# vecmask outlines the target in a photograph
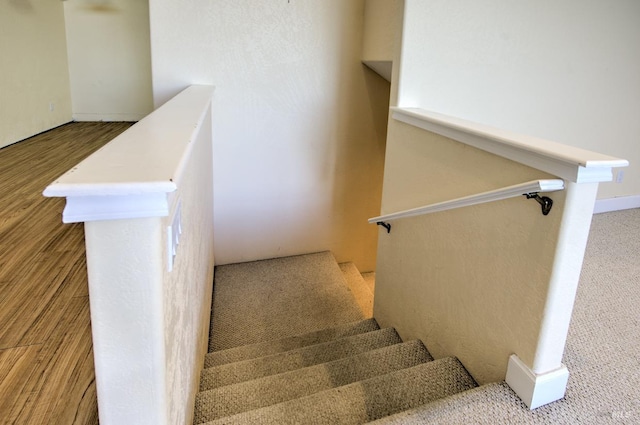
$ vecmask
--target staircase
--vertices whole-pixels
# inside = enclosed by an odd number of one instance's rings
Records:
[[[403,341],[393,328],[381,328],[371,316],[373,300],[371,289],[352,264],[337,264],[329,252],[294,257],[218,267],[216,273],[210,345],[196,398],[194,424],[361,424],[389,417],[477,387],[476,383],[457,359],[451,357],[434,360],[420,340]]]

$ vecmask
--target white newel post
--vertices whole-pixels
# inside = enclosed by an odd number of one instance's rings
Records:
[[[598,187],[598,183],[580,183],[567,182],[565,204],[557,244],[554,263],[548,290],[545,311],[539,334],[536,354],[532,365],[525,364],[515,353],[509,359],[506,381],[531,410],[564,397],[570,371],[561,363],[565,347],[590,227]]]

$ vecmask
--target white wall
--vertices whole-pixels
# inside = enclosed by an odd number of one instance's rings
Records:
[[[621,184],[609,183],[600,185],[599,198],[607,198],[640,194],[640,151],[639,147],[640,121],[640,4],[637,0],[618,0],[611,2],[596,0],[545,0],[533,2],[453,0],[407,0],[399,103],[403,106],[416,106],[486,124],[628,159],[631,163]]]
[[[167,0],[150,0],[154,97],[157,105],[190,83],[208,83],[217,86],[214,120],[216,235],[216,260],[220,264],[325,250],[332,250],[339,261],[353,260],[362,271],[374,269],[377,230],[365,221],[379,212],[389,87],[387,83],[361,64],[364,0],[251,1],[193,0],[178,2]]]
[[[149,31],[148,0],[68,0],[63,3],[66,27],[73,110],[74,119],[80,121],[137,121],[153,110],[151,79],[151,63]]]
[[[10,0],[0,2],[0,148],[67,122],[71,121],[71,101],[67,68],[67,56],[62,3],[48,0]]]

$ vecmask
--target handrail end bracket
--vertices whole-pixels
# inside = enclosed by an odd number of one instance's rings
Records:
[[[553,200],[547,196],[540,197],[538,192],[529,193],[523,194],[527,199],[535,199],[541,206],[542,214],[546,216],[551,211],[553,204]]]
[[[376,225],[384,227],[387,231],[387,233],[390,233],[391,231],[391,225],[392,224],[381,221],[377,221],[379,222],[376,222]]]

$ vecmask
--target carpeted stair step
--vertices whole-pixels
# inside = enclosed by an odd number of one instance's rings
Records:
[[[445,358],[387,374],[285,402],[208,422],[207,425],[233,424],[270,424],[277,425],[313,423],[317,425],[326,424],[339,424],[343,425],[360,424],[410,409],[478,386],[456,358]]]
[[[342,338],[327,342],[258,358],[213,367],[204,369],[201,376],[200,391],[207,390],[289,371],[331,361],[402,342],[395,330],[391,328],[386,328],[353,336]]]
[[[312,254],[220,266],[216,267],[209,348],[211,352],[298,335],[341,324],[365,319],[345,281],[334,257],[329,251]]]
[[[373,317],[373,293],[368,286],[355,264],[351,262],[339,264],[346,283],[354,297],[365,318]]]
[[[207,354],[205,358],[205,368],[211,367],[234,362],[262,357],[303,347],[323,343],[332,340],[364,333],[380,329],[377,323],[373,318],[365,320],[344,324],[339,326],[305,334],[267,342],[259,343],[238,347],[228,349]]]
[[[421,341],[416,340],[377,349],[338,360],[236,384],[201,392],[196,396],[194,424],[200,423],[298,398],[329,389],[345,385],[421,364],[433,360]]]
[[[363,272],[365,273],[361,273],[364,280],[366,284],[369,288],[372,293],[375,294],[375,272]]]
[[[510,387],[504,381],[484,385],[452,396],[386,417],[370,423],[377,425],[407,425],[427,423],[447,424],[476,423],[510,423],[515,424],[538,423],[554,423],[546,421],[536,420],[529,408],[524,404]],[[559,413],[555,423],[564,423],[568,424],[579,422],[578,418],[572,414],[562,417]],[[595,421],[602,423],[606,421]]]

